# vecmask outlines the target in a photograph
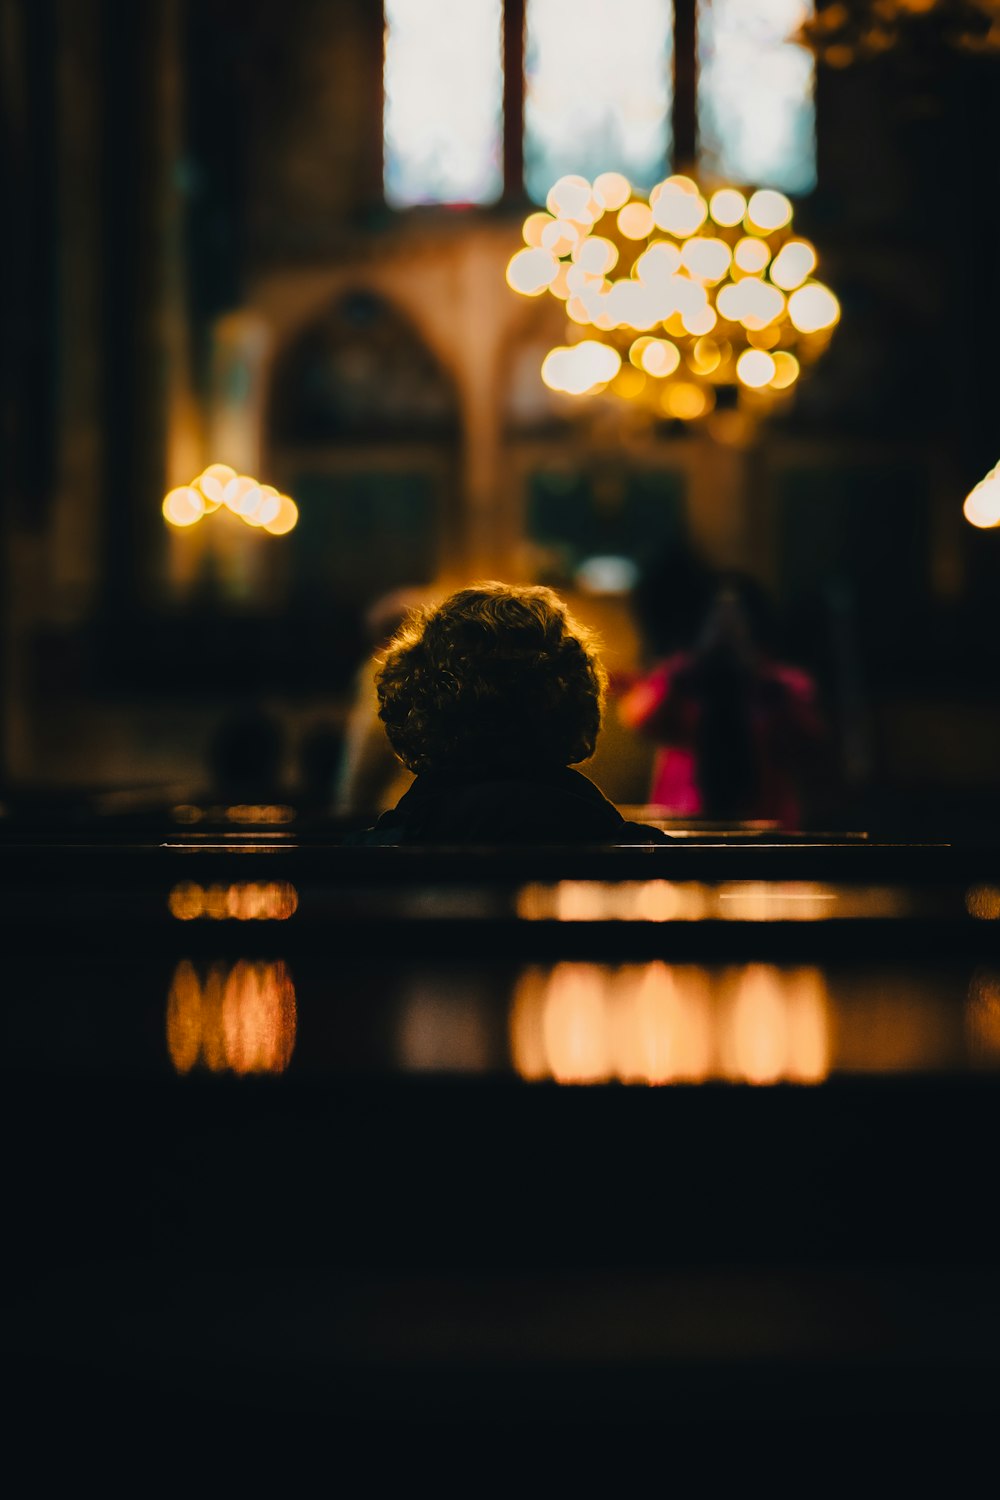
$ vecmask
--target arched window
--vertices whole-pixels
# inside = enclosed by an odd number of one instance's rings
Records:
[[[389,0],[385,0],[385,195],[390,205],[401,208],[422,203],[495,203],[503,196],[543,202],[550,183],[565,172],[623,171],[638,187],[649,187],[674,166],[696,164],[709,175],[801,193],[816,183],[812,55],[787,39],[813,8],[809,0],[598,0]]]

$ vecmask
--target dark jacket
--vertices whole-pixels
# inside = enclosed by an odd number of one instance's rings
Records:
[[[525,768],[423,772],[392,810],[382,815],[375,827],[346,841],[353,843],[377,845],[422,844],[640,844],[669,842],[665,834],[653,827],[626,821],[594,783],[575,770],[566,767],[537,770]]]

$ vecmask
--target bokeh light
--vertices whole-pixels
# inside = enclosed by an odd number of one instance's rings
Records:
[[[506,280],[520,295],[539,296],[545,291],[565,303],[571,331],[566,345],[551,350],[543,363],[542,379],[550,389],[576,396],[609,393],[652,415],[694,421],[713,412],[722,386],[733,390],[737,407],[748,423],[789,401],[804,370],[822,355],[841,313],[838,299],[814,274],[819,261],[814,246],[793,234],[791,200],[770,187],[747,193],[734,186],[722,186],[706,196],[692,177],[676,174],[654,185],[645,202],[621,175],[609,171],[590,183],[582,176],[561,177],[547,195],[548,215],[532,215],[523,228],[526,245],[513,254]],[[993,515],[992,506],[978,496],[971,508],[974,515]],[[583,327],[593,330],[593,338],[573,342]]]
[[[963,510],[966,519],[974,526],[980,529],[989,529],[1000,525],[1000,464],[985,476],[973,489],[964,501]]]
[[[239,474],[228,464],[215,463],[210,465],[189,485],[171,489],[162,502],[162,511],[167,523],[176,528],[191,527],[204,517],[224,508],[247,525],[276,536],[285,535],[294,528],[298,519],[298,508],[289,497],[281,495],[275,487],[261,482],[251,475]]]

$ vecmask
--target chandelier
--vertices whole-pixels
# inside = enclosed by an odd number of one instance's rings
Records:
[[[812,243],[794,233],[792,204],[784,194],[767,188],[748,194],[727,185],[705,195],[691,176],[674,175],[656,185],[645,200],[619,172],[606,172],[592,182],[575,175],[560,177],[547,196],[546,211],[530,214],[523,226],[524,245],[509,260],[506,275],[512,289],[528,298],[548,294],[564,302],[568,321],[567,344],[551,349],[541,365],[542,380],[550,389],[576,397],[612,394],[641,405],[661,417],[691,422],[711,413],[724,389],[750,415],[762,415],[790,399],[802,370],[822,355],[841,313],[836,296],[814,276],[818,258]]]
[[[240,475],[229,465],[216,463],[210,465],[188,485],[172,489],[164,498],[162,509],[166,521],[175,528],[188,528],[219,509],[225,509],[247,525],[276,536],[285,535],[297,525],[299,511],[292,498],[248,475]]]
[[[844,68],[901,47],[935,49],[941,45],[971,53],[1000,53],[1000,0],[818,0],[814,15],[804,22],[794,39],[812,51],[820,61],[834,68]]]

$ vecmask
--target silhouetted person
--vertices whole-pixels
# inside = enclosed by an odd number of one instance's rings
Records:
[[[654,768],[650,800],[674,814],[716,820],[772,820],[793,828],[801,822],[800,787],[824,735],[813,682],[805,672],[770,658],[762,643],[765,602],[759,586],[739,574],[728,574],[720,580],[694,646],[670,655],[624,694],[619,704],[619,715],[629,727],[654,737],[661,746]]]
[[[411,788],[360,842],[384,844],[441,843],[640,843],[665,841],[659,830],[626,822],[595,784],[571,767],[592,755],[601,723],[607,677],[589,633],[571,617],[564,604],[551,589],[488,582],[462,590],[435,607],[414,615],[390,643],[376,677],[379,714],[396,755],[417,776]]]

